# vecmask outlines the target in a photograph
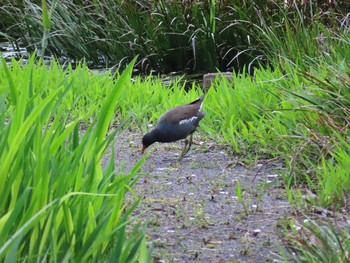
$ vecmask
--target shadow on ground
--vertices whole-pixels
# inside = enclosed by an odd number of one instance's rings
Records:
[[[154,262],[272,262],[278,249],[280,242],[277,234],[279,221],[291,211],[279,173],[283,169],[282,165],[276,162],[260,161],[248,168],[240,162],[239,157],[231,156],[220,146],[208,141],[193,145],[189,155],[180,161],[177,160],[182,146],[181,142],[170,144],[155,144],[148,148],[149,155],[141,171],[143,175],[133,188],[142,200],[135,214],[141,214],[144,221],[148,226],[147,232],[148,238],[153,249]],[[123,132],[116,140],[116,149],[115,160],[117,167],[122,167],[127,172],[141,157],[141,134],[129,132]],[[241,184],[244,203],[239,201],[236,194],[238,180]],[[195,138],[201,138],[198,134]]]

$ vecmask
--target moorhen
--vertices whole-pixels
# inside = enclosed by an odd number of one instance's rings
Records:
[[[152,144],[156,142],[166,143],[175,141],[187,138],[189,135],[189,140],[185,139],[185,144],[180,157],[181,158],[189,151],[192,144],[192,135],[195,131],[198,126],[199,122],[205,115],[205,113],[200,111],[204,96],[203,95],[191,103],[185,105],[177,106],[169,110],[162,115],[158,120],[158,125],[155,129],[143,136],[142,143],[143,144],[142,153],[144,153],[145,149]]]

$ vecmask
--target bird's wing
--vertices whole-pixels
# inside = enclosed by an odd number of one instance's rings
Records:
[[[199,120],[203,118],[204,117],[203,113],[198,114],[200,109],[204,98],[204,95],[203,95],[191,103],[185,105],[177,106],[169,110],[162,115],[158,120],[158,122],[162,122],[166,121],[167,122],[178,123],[183,120],[189,120],[193,118],[199,118]]]
[[[174,123],[178,123],[183,120],[190,119],[197,116],[199,105],[188,105],[184,106],[178,106],[169,110],[162,115],[159,119],[158,122],[163,122],[165,121]]]

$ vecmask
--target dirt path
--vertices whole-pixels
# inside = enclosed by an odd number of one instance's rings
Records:
[[[289,204],[285,197],[281,180],[278,175],[282,167],[279,163],[265,162],[260,162],[249,168],[241,164],[239,158],[230,156],[220,147],[208,141],[193,145],[188,156],[181,160],[177,161],[182,146],[181,142],[170,144],[154,144],[147,150],[151,152],[142,170],[143,175],[135,186],[135,191],[143,199],[135,214],[142,213],[144,221],[148,223],[148,239],[153,246],[154,262],[272,262],[278,249],[279,241],[276,231],[279,220],[285,216],[291,209]],[[141,133],[123,132],[117,140],[115,160],[117,165],[128,171],[141,156]],[[244,207],[237,197],[235,191],[238,181],[241,183],[244,201],[248,211],[246,215]],[[202,137],[197,133],[195,141]]]

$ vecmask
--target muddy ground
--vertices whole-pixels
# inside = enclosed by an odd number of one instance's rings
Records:
[[[281,244],[277,233],[280,229],[279,224],[290,213],[291,208],[286,198],[282,180],[280,175],[283,167],[278,161],[268,160],[259,160],[251,164],[247,165],[242,162],[240,157],[226,150],[209,139],[204,139],[200,134],[196,133],[194,139],[197,144],[192,146],[191,151],[181,161],[177,160],[184,142],[179,142],[168,144],[154,144],[147,149],[149,155],[141,171],[142,175],[133,190],[143,199],[134,215],[141,214],[144,221],[148,224],[147,235],[153,250],[154,262],[273,262]],[[123,132],[117,137],[115,160],[116,164],[126,172],[141,158],[141,142],[142,134],[138,132]],[[243,200],[244,206],[239,200],[236,193],[238,180],[242,187]]]

